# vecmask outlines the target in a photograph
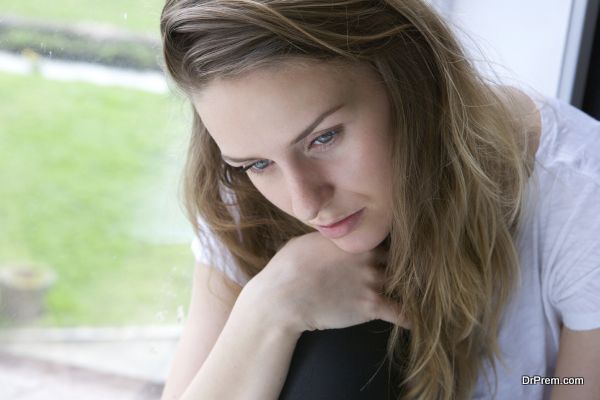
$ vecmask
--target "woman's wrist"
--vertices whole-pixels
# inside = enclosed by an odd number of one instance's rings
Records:
[[[286,302],[277,298],[277,295],[267,294],[258,287],[258,283],[251,280],[243,289],[238,298],[232,312],[247,320],[249,324],[257,323],[263,325],[268,326],[270,330],[275,330],[283,335],[297,340],[305,329],[302,325],[297,313],[286,306]]]

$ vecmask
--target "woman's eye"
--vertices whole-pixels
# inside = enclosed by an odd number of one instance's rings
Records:
[[[315,142],[321,144],[327,144],[337,135],[337,131],[331,130],[315,139],[313,143]]]
[[[270,163],[268,160],[260,160],[256,162],[246,166],[240,167],[240,171],[245,172],[250,171],[255,173],[259,173],[263,170],[267,168]]]
[[[326,132],[318,137],[314,140],[313,140],[311,144],[317,144],[322,146],[325,145],[331,144],[339,132],[339,129],[333,129],[331,130]]]
[[[341,128],[334,128],[319,136],[311,142],[308,148],[309,150],[313,144],[317,144],[319,148],[319,151],[323,150],[333,143],[335,141],[335,137],[341,132]],[[242,172],[250,172],[255,174],[259,174],[269,167],[272,162],[268,160],[260,160],[254,163],[244,166],[237,168]]]

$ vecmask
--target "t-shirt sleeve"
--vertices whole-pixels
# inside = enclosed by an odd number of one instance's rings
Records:
[[[561,317],[564,325],[573,330],[588,330],[600,327],[600,180],[597,180],[595,174],[588,174],[584,171],[576,171],[566,167],[559,175],[546,199],[550,204],[541,220],[544,226],[545,238],[544,249],[548,278],[547,287],[549,299]]]
[[[235,261],[230,251],[213,235],[211,235],[203,222],[199,219],[199,223],[204,227],[203,231],[208,233],[201,235],[194,235],[191,243],[191,247],[196,263],[216,269],[224,273],[227,277],[241,286],[244,286],[250,279],[245,272],[241,270]]]

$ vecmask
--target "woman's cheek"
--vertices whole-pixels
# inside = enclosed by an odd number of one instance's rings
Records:
[[[274,182],[261,178],[250,178],[255,187],[263,196],[269,202],[286,213],[291,214],[291,202],[289,201],[289,197],[286,192],[286,186],[284,182]]]

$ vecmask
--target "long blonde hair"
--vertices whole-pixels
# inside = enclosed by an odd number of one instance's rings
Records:
[[[384,81],[392,110],[393,127],[394,205],[392,227],[386,242],[389,248],[385,294],[403,304],[403,312],[412,325],[410,332],[395,326],[388,342],[388,356],[401,370],[401,398],[467,399],[471,394],[486,359],[495,370],[495,356],[499,355],[497,340],[500,319],[520,274],[514,239],[518,228],[528,174],[527,142],[512,108],[510,94],[502,95],[477,72],[447,25],[428,5],[419,0],[368,1],[364,0],[168,0],[162,12],[161,24],[166,70],[188,96],[214,79],[232,77],[292,58],[324,62],[368,63]],[[219,149],[195,112],[185,173],[184,200],[190,221],[200,234],[206,234],[198,224],[198,216],[228,249],[241,269],[251,276],[257,274],[289,239],[313,230],[272,205],[256,190],[245,174],[235,171],[221,161]]]

